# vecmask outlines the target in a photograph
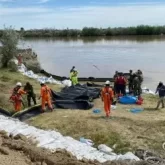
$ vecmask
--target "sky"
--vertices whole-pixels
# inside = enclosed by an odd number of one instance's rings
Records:
[[[51,28],[62,29],[66,28],[81,29],[84,27],[96,27],[100,28],[115,27],[124,27],[142,25],[165,25],[165,0],[0,0],[0,30],[5,26],[12,26],[16,29],[20,29],[22,26],[26,29],[32,29]]]

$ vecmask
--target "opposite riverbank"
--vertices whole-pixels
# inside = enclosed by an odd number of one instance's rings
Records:
[[[103,36],[129,36],[150,35],[164,35],[165,33],[165,26],[156,26],[142,25],[138,25],[140,26],[132,27],[120,27],[110,28],[112,27],[106,28],[102,28],[88,27],[84,27],[82,30],[78,29],[61,29],[63,30],[57,29],[52,29],[47,28],[43,29],[35,29],[25,30],[23,27],[19,30],[16,31],[23,37],[46,37],[84,37]],[[3,30],[0,30],[0,37],[2,36]]]

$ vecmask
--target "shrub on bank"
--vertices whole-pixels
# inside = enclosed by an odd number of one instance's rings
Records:
[[[18,63],[16,59],[12,59],[8,62],[7,67],[11,69],[11,71],[16,72],[18,68]]]
[[[16,56],[17,50],[17,46],[19,38],[19,36],[17,32],[11,27],[7,28],[5,27],[2,34],[2,39],[1,37],[0,41],[2,45],[2,49],[1,51],[2,55],[2,59],[1,61],[3,65],[3,67],[11,67],[8,64],[8,62]]]

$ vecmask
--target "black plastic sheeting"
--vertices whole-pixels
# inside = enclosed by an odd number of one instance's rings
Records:
[[[100,88],[91,88],[86,85],[75,85],[77,86],[66,87],[61,90],[61,92],[56,92],[52,91],[53,98],[56,100],[70,100],[74,101],[76,100],[81,101],[79,100],[88,101],[92,101],[94,99],[99,98],[100,92]]]
[[[88,109],[93,107],[93,104],[89,103],[86,101],[62,101],[64,100],[60,101],[61,100],[56,101],[53,105],[55,110],[56,108],[61,109],[76,109],[83,110],[81,109],[85,110],[89,110]],[[22,121],[23,121],[27,120],[31,118],[39,115],[42,114],[41,109],[41,105],[37,105],[39,106],[31,107],[30,109],[23,111],[20,112],[13,115],[12,117],[16,118]],[[46,113],[50,112],[49,108],[47,106],[47,110],[44,112]]]
[[[35,106],[23,111],[21,111],[13,115],[12,117],[15,118],[19,119],[20,121],[24,121],[36,116],[40,115],[42,113],[41,110],[41,105],[36,105],[38,106]]]
[[[6,116],[7,117],[11,117],[12,115],[10,112],[1,108],[0,109],[0,115]]]
[[[55,108],[68,109],[75,109],[84,110],[88,110],[92,108],[93,106],[93,104],[87,101],[83,100],[74,100],[76,101],[72,100],[56,100],[55,107]]]
[[[89,78],[85,77],[78,77],[78,81],[87,81],[100,82],[104,82],[108,80],[112,82],[114,82],[114,79],[109,77],[105,78],[93,77],[87,77]],[[70,78],[64,76],[62,77],[63,76],[54,75],[49,73],[44,70],[41,70],[40,73],[41,73],[48,77],[52,76],[54,79],[61,81],[68,79]],[[125,76],[129,76],[129,73],[124,73]]]

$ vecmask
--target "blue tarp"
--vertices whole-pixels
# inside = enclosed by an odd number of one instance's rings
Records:
[[[124,96],[119,98],[119,102],[123,104],[136,104],[137,98],[132,96]]]

